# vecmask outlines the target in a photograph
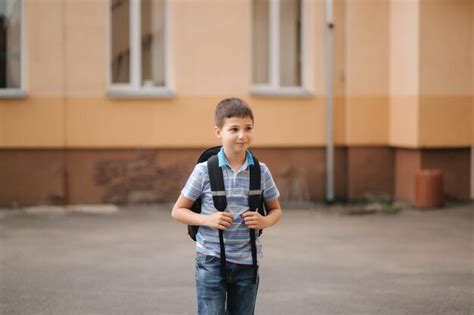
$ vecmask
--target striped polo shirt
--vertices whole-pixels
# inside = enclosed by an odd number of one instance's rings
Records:
[[[227,207],[226,212],[233,214],[233,224],[223,232],[226,255],[226,260],[233,263],[251,265],[252,259],[249,230],[246,226],[243,220],[242,214],[248,210],[249,178],[249,166],[254,164],[253,158],[249,151],[246,152],[246,161],[235,173],[230,166],[225,156],[222,147],[218,154],[219,167],[223,170],[224,183],[227,201]],[[207,166],[207,162],[203,162],[196,165],[185,186],[182,191],[183,196],[188,199],[194,201],[200,197],[202,201],[201,214],[210,215],[218,211],[214,208]],[[220,250],[218,229],[205,226],[200,226],[196,239],[196,249],[198,253],[211,256],[220,257]],[[264,163],[260,162],[261,174],[261,188],[263,192],[263,199],[267,201],[275,199],[279,197],[279,192],[268,168]],[[262,259],[262,253],[261,244],[258,237],[256,239],[258,261]]]

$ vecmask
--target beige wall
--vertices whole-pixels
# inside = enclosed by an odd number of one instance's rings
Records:
[[[67,0],[63,2],[64,10],[64,28],[66,33],[63,45],[66,71],[64,72],[64,76],[66,87],[65,93],[67,97],[104,97],[106,88],[108,65],[109,60],[108,55],[108,38],[107,34],[108,22],[108,1],[84,0]],[[84,17],[87,17],[86,22]]]
[[[106,34],[108,1],[84,0],[25,0],[25,6],[26,67],[27,89],[29,97],[66,97],[70,96],[93,97],[104,97],[106,88],[107,52],[107,38]]]
[[[48,148],[61,147],[65,144],[64,129],[65,120],[64,117],[64,103],[62,98],[54,97],[40,97],[29,99],[27,101],[15,100],[1,101],[0,111],[1,110],[0,118],[2,118],[0,126],[2,137],[1,146],[6,148],[41,147]]]
[[[311,97],[259,97],[250,95],[251,77],[251,0],[169,0],[170,85],[177,97],[166,99],[115,99],[107,97],[109,57],[108,36],[109,0],[25,0],[26,99],[0,99],[0,148],[35,148],[26,155],[24,150],[2,150],[5,173],[13,179],[17,177],[10,165],[21,171],[21,183],[30,181],[28,169],[47,169],[31,186],[22,184],[17,187],[34,187],[32,194],[48,190],[47,198],[34,196],[34,200],[68,200],[65,173],[80,179],[70,191],[84,193],[83,185],[93,185],[95,168],[82,175],[83,168],[67,165],[90,155],[88,167],[99,165],[104,158],[139,155],[134,148],[154,148],[148,152],[168,152],[170,162],[178,152],[161,148],[178,148],[182,156],[190,155],[183,148],[199,148],[219,144],[213,133],[213,112],[215,104],[224,97],[235,96],[245,99],[252,105],[256,116],[255,146],[269,149],[274,160],[283,163],[281,152],[285,151],[297,161],[317,157],[313,174],[301,173],[306,178],[324,175],[324,148],[325,143],[326,105],[326,33],[324,0],[305,0],[306,88],[313,93]],[[399,198],[410,200],[414,198],[413,176],[418,168],[439,167],[449,175],[449,193],[462,191],[462,198],[467,192],[467,146],[474,145],[473,111],[474,79],[474,2],[470,0],[335,0],[335,50],[334,54],[335,120],[335,143],[344,147],[336,150],[339,194],[353,196],[381,188]],[[283,168],[279,180],[290,184],[296,173]],[[474,199],[474,148],[471,152],[471,195]],[[125,150],[78,150],[74,148],[121,148]],[[314,196],[321,196],[324,187],[320,182],[315,188]],[[71,148],[67,153],[40,148]],[[101,199],[80,199],[75,201],[90,202]],[[443,150],[449,147],[461,147],[461,149]],[[459,157],[452,164],[451,155]],[[49,176],[56,178],[50,184]]]
[[[249,80],[251,76],[249,64],[250,64],[251,41],[250,32],[250,1],[208,1],[174,1],[170,3],[173,12],[171,17],[174,43],[172,47],[176,72],[176,88],[179,93],[185,95],[208,95],[246,94],[248,90]]]
[[[146,147],[151,147],[157,144],[163,147],[199,147],[219,144],[213,132],[213,118],[212,114],[215,104],[221,99],[217,97],[192,96],[171,100],[163,101],[158,104],[154,101],[136,101],[110,102],[98,99],[94,100],[86,99],[69,99],[67,104],[69,121],[67,129],[69,147],[127,147],[131,146]],[[324,124],[322,118],[324,114],[321,106],[315,106],[313,101],[309,100],[304,101],[287,99],[282,101],[275,100],[259,101],[238,94],[253,105],[256,122],[255,132],[256,136],[255,145],[264,147],[269,146],[275,147],[291,145],[299,146],[316,145],[324,141],[323,135],[319,130]],[[305,114],[303,118],[297,120],[291,118],[299,115],[302,110]],[[91,132],[84,132],[84,130],[93,130],[93,137]],[[296,132],[299,136],[293,137]]]
[[[397,146],[408,147],[458,147],[467,146],[472,143],[472,62],[472,10],[473,2],[468,0],[421,0],[417,1],[391,1],[390,78],[390,143]]]
[[[421,97],[420,102],[419,141],[421,145],[429,147],[467,147],[471,145],[472,127],[472,112],[473,110],[472,97],[466,96],[451,96],[441,97]]]
[[[418,48],[419,36],[418,26],[419,18],[419,5],[418,1],[390,1],[390,101],[390,128],[389,143],[394,146],[411,147],[416,147],[418,144],[418,117],[419,113],[418,106],[419,75],[418,71],[419,67],[419,46]]]
[[[325,46],[318,44],[324,41],[324,24],[315,23],[324,17],[324,1],[307,1],[307,66],[318,71],[308,71],[307,81],[315,98],[258,98],[249,96],[250,78],[250,1],[233,0],[224,2],[213,0],[195,2],[185,1],[169,1],[173,82],[177,96],[173,99],[135,100],[115,100],[106,98],[107,86],[108,56],[107,35],[108,1],[82,0],[54,0],[36,1],[30,0],[25,2],[28,93],[27,99],[0,102],[0,145],[4,147],[98,147],[173,147],[210,145],[216,143],[212,130],[214,105],[223,97],[238,96],[248,100],[255,110],[258,136],[256,146],[322,146],[325,140],[325,101],[322,96],[325,91]]]
[[[360,1],[346,1],[346,23],[345,27],[346,35],[346,121],[345,132],[347,143],[355,145],[382,145],[388,142],[388,81],[389,75],[388,70],[389,6],[387,1],[364,0]]]
[[[420,22],[420,65],[420,94],[424,96],[466,96],[471,92],[472,80],[471,65],[473,52],[471,44],[472,0],[421,0],[419,16]]]
[[[346,48],[346,5],[345,0],[334,0],[334,19],[335,23],[334,34],[334,83],[334,140],[337,145],[346,145],[346,100],[345,96],[346,88],[346,56],[345,52]]]
[[[208,96],[249,95],[249,90],[251,86],[251,0],[231,0],[227,1],[211,0],[203,1],[170,1],[169,7],[170,11],[173,64],[176,89],[180,95],[193,96]],[[306,59],[307,75],[305,79],[307,83],[307,88],[316,96],[325,95],[325,33],[324,16],[324,1],[305,1],[305,17]]]
[[[0,101],[0,147],[11,147],[194,147],[212,144],[216,141],[212,133],[212,113],[214,105],[222,98],[233,95],[247,99],[256,111],[257,146],[325,146],[326,75],[324,1],[306,1],[307,77],[308,88],[315,96],[308,98],[288,98],[254,97],[249,94],[250,80],[250,0],[169,1],[171,65],[171,84],[177,95],[174,99],[133,100],[116,100],[107,98],[108,44],[108,0],[25,0],[27,99]],[[403,147],[464,146],[472,144],[472,87],[473,51],[467,42],[473,38],[473,1],[421,1],[336,0],[335,5],[335,137],[337,145],[399,146]],[[444,61],[453,60],[452,69]],[[440,45],[436,38],[447,44]]]
[[[472,49],[472,7],[474,3],[470,0],[422,0],[420,8],[420,71],[419,141],[422,145],[431,147],[442,146],[467,146],[471,145],[472,111],[472,57],[474,53]]]
[[[59,0],[31,1],[24,2],[25,27],[26,71],[27,90],[30,97],[41,97],[62,96],[65,88],[64,73],[64,44],[63,40],[65,35],[63,9],[64,11],[64,3]]]

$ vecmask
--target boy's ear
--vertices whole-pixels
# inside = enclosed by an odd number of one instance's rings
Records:
[[[221,129],[217,126],[216,125],[214,129],[215,133],[215,134],[217,138],[221,138]]]

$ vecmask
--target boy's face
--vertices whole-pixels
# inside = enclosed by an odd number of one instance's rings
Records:
[[[252,142],[253,138],[253,120],[249,117],[233,117],[224,119],[224,125],[220,128],[216,126],[215,128],[216,136],[221,139],[223,145],[225,149],[228,153],[238,154],[246,151]]]

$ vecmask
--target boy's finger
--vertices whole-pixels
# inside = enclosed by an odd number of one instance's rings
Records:
[[[231,216],[223,216],[222,215],[221,220],[223,220],[231,222],[233,221],[233,217]]]
[[[226,227],[230,227],[232,223],[233,222],[227,221],[223,221],[222,219],[219,223],[219,225],[222,225]]]
[[[245,224],[247,226],[249,226],[257,224],[257,221],[255,221],[251,220],[253,221],[246,221]]]
[[[230,223],[229,221],[223,218],[220,218],[220,219],[217,224],[224,224],[229,225]]]
[[[251,223],[252,222],[257,222],[257,219],[255,218],[247,218],[243,220],[245,221],[244,222],[247,224]]]
[[[228,227],[233,223],[230,221],[222,221],[219,223]]]

